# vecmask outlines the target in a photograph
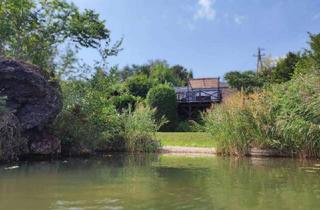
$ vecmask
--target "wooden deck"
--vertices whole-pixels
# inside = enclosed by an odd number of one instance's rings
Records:
[[[177,108],[178,114],[182,117],[190,119],[195,119],[199,116],[199,112],[205,111],[206,109],[210,108],[213,104],[222,102],[222,94],[220,86],[220,78],[203,78],[199,79],[190,79],[187,87],[176,87],[177,104]]]

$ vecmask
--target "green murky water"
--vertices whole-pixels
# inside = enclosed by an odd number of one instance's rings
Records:
[[[5,166],[0,166],[0,210],[35,210],[54,209],[61,210],[68,209],[72,210],[93,209],[161,209],[165,210],[180,209],[240,210],[247,209],[264,210],[277,209],[281,210],[294,209],[301,209],[305,210],[320,209],[320,161],[304,161],[285,159],[238,159],[215,157],[138,156],[122,156],[118,155],[98,159],[58,161],[52,162],[37,162],[21,164],[19,168],[5,171]]]

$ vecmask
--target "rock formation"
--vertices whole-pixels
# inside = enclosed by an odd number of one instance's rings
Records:
[[[36,66],[20,61],[9,59],[0,58],[0,95],[3,95],[7,97],[6,106],[9,114],[3,114],[0,117],[0,129],[4,132],[8,132],[7,128],[12,128],[16,132],[14,135],[15,141],[19,146],[16,145],[10,149],[15,149],[14,155],[8,155],[1,157],[1,151],[5,150],[4,145],[8,148],[8,139],[2,135],[0,137],[0,159],[10,159],[18,157],[19,155],[27,153],[32,154],[41,154],[45,155],[59,153],[60,149],[60,144],[59,140],[50,134],[47,130],[47,126],[50,125],[62,109],[62,102],[60,88],[56,82],[51,82],[49,77]]]

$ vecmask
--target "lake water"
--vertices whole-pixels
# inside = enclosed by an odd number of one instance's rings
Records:
[[[157,156],[135,156],[114,155],[101,158],[89,159],[73,159],[62,161],[21,163],[19,168],[5,170],[5,165],[0,165],[0,210],[38,210],[53,209],[62,210],[103,209],[107,210],[112,209],[116,210],[127,209],[138,210],[142,209],[167,210],[182,209],[239,210],[249,209],[262,210],[276,210],[301,209],[305,210],[320,209],[320,161],[303,161],[287,159],[241,159],[217,157],[190,157],[168,156],[161,155]]]

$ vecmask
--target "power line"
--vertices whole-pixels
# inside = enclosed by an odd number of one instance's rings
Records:
[[[263,67],[263,65],[262,58],[266,55],[263,53],[261,53],[265,50],[259,47],[258,50],[257,54],[254,55],[254,57],[257,57],[257,67],[256,71],[257,73],[261,71]]]

